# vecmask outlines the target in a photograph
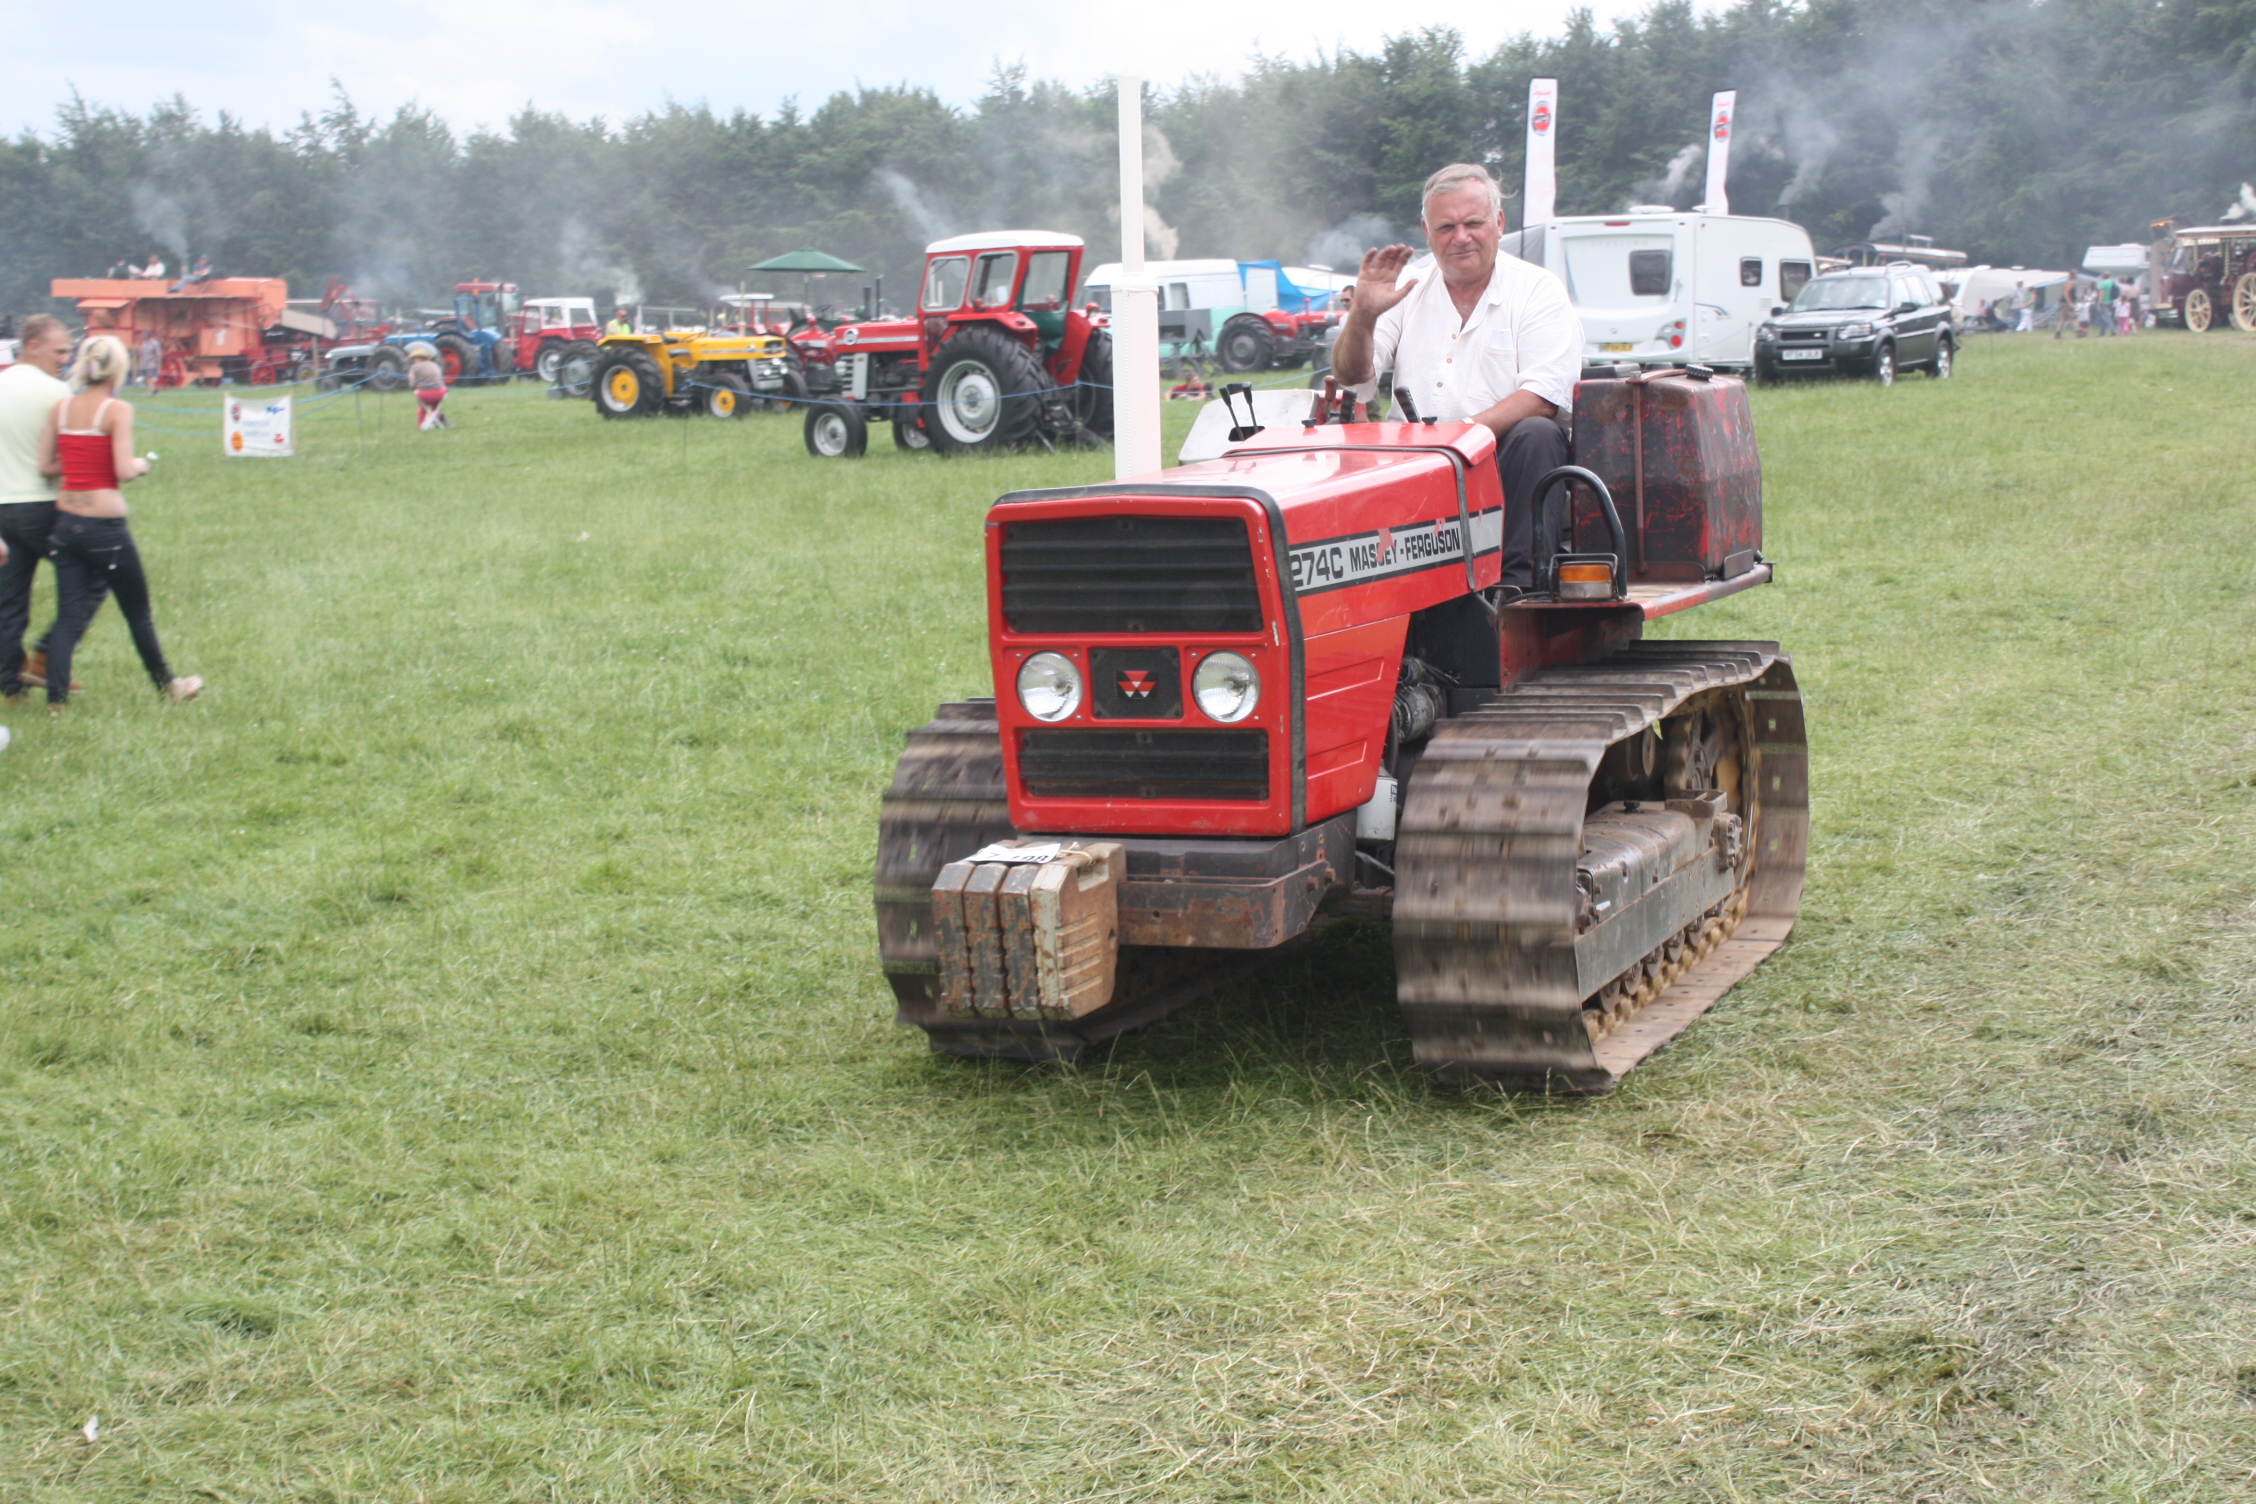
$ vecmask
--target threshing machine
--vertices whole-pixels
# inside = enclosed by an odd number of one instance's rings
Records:
[[[1784,939],[1797,913],[1807,845],[1807,758],[1800,697],[1789,658],[1772,641],[1643,641],[1645,623],[1771,580],[1761,546],[1761,467],[1742,383],[1695,368],[1585,380],[1574,394],[1574,458],[1526,498],[1501,495],[1490,431],[1475,424],[1320,422],[1235,430],[1225,455],[1114,484],[1004,495],[984,523],[993,698],[946,704],[909,742],[881,808],[875,892],[881,956],[905,1021],[944,1053],[1062,1059],[1178,1008],[1241,964],[1281,952],[1342,914],[1391,918],[1399,1003],[1419,1062],[1448,1078],[1602,1092],[1698,1016]],[[1534,591],[1500,588],[1505,507],[1538,507]]]
[[[327,316],[290,306],[285,280],[277,278],[223,278],[185,284],[176,292],[160,281],[139,279],[54,279],[50,295],[75,300],[89,333],[114,335],[125,342],[139,367],[142,342],[153,333],[164,349],[157,385],[167,387],[233,381],[254,386],[294,381],[311,374],[324,341],[335,338],[336,326]]]

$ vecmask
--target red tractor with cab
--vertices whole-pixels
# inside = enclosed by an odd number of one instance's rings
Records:
[[[1600,1093],[1692,1022],[1783,941],[1798,911],[1808,838],[1808,763],[1802,704],[1790,660],[1774,641],[1644,641],[1647,623],[1771,580],[1761,546],[1761,469],[1743,384],[1693,367],[1589,376],[1574,393],[1573,458],[1523,497],[1502,495],[1491,432],[1480,424],[1352,422],[1352,406],[1262,430],[1251,412],[1205,460],[1111,484],[1003,495],[984,523],[992,697],[946,704],[909,741],[881,806],[875,888],[880,956],[906,1022],[940,1052],[986,1057],[1072,1059],[1347,916],[1391,920],[1397,997],[1416,1061],[1448,1079]],[[1534,508],[1533,588],[1501,586],[1506,508]]]
[[[794,349],[806,360],[811,400],[804,433],[808,452],[822,458],[854,457],[865,453],[870,420],[889,421],[898,447],[961,453],[1112,437],[1111,338],[1102,326],[1069,304],[1084,250],[1080,237],[1047,232],[1004,231],[954,237],[930,244],[915,315],[845,324],[818,340],[794,338]]]

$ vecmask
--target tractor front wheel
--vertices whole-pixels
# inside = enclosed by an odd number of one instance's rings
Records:
[[[711,377],[700,392],[702,410],[708,416],[716,418],[734,418],[742,416],[748,406],[748,387],[740,377],[729,373],[720,373]]]
[[[1226,324],[1216,344],[1218,362],[1225,371],[1236,373],[1263,371],[1271,367],[1275,354],[1275,340],[1267,324],[1258,318],[1242,316]]]
[[[906,402],[894,406],[890,424],[896,449],[909,452],[923,452],[932,449],[932,439],[922,426],[919,407],[914,402]]]
[[[927,432],[940,453],[989,452],[1026,443],[1036,436],[1041,415],[1039,394],[1049,383],[1046,372],[1024,344],[995,328],[975,327],[963,329],[939,348],[922,390]]]
[[[404,350],[397,346],[386,345],[376,348],[370,357],[366,384],[378,393],[404,389],[408,384],[406,372],[408,363]]]
[[[564,340],[547,340],[540,345],[534,360],[534,372],[543,383],[553,386],[558,384],[558,372],[569,346]]]
[[[859,458],[866,452],[868,437],[867,421],[860,408],[849,402],[835,405],[810,406],[804,426],[804,445],[810,454],[819,458]]]
[[[598,364],[592,385],[595,404],[604,418],[647,416],[658,411],[664,402],[663,380],[655,361],[639,350],[629,349],[611,352]]]
[[[480,362],[477,347],[466,338],[452,334],[442,334],[434,341],[438,354],[438,362],[449,387],[478,378]]]
[[[1079,375],[1073,394],[1074,414],[1087,434],[1108,442],[1114,438],[1113,345],[1108,331],[1098,330],[1091,333],[1083,354]]]
[[[589,394],[599,355],[599,348],[593,341],[572,341],[562,346],[551,383],[569,397],[584,397]]]

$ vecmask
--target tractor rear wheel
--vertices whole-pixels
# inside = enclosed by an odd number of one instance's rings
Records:
[[[2210,329],[2215,319],[2215,304],[2209,291],[2204,288],[2195,288],[2186,294],[2183,305],[2183,323],[2190,332],[2205,332]]]
[[[851,403],[809,407],[804,429],[804,443],[809,454],[819,458],[859,458],[866,452],[868,437],[867,421],[860,408]]]
[[[1266,323],[1254,316],[1240,316],[1226,324],[1216,343],[1218,362],[1225,371],[1236,373],[1263,371],[1271,367],[1275,354],[1275,340]]]
[[[492,378],[495,382],[506,384],[516,375],[516,347],[511,340],[505,338],[496,341],[490,348],[489,356]]]
[[[2256,272],[2249,272],[2241,275],[2234,283],[2230,318],[2235,328],[2247,333],[2256,333]]]
[[[700,405],[707,416],[718,418],[735,418],[743,415],[749,404],[748,396],[749,388],[742,378],[730,373],[713,375],[700,391]]]
[[[1108,442],[1114,438],[1114,402],[1112,344],[1109,331],[1092,331],[1083,355],[1079,376],[1073,395],[1075,415],[1085,432]]]
[[[644,416],[658,412],[664,401],[663,379],[655,362],[639,349],[610,351],[598,364],[592,384],[594,400],[599,412],[606,418]]]
[[[407,371],[408,361],[404,350],[397,346],[386,345],[377,347],[371,354],[367,369],[366,384],[375,391],[386,392],[404,389],[407,385]]]
[[[1047,374],[1025,345],[993,328],[975,327],[963,329],[939,348],[922,389],[927,431],[940,453],[989,452],[1026,443],[1036,436],[1042,412],[1037,394],[1049,385]]]
[[[440,368],[449,386],[476,379],[481,368],[477,347],[465,337],[452,334],[441,334],[435,340]]]

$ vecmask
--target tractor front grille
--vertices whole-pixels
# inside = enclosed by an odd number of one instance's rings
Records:
[[[1269,789],[1269,748],[1267,731],[1092,730],[1031,728],[1020,731],[1019,774],[1027,795],[1035,798],[1266,801]]]
[[[1242,518],[1112,515],[1007,524],[1001,550],[1003,614],[1012,632],[1069,635],[1113,633],[1256,633],[1262,629],[1262,611],[1247,528]]]

